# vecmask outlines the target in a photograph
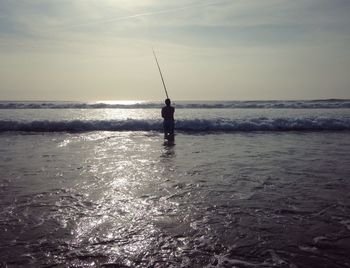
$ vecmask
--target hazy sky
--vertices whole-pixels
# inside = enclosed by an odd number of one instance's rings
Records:
[[[171,98],[177,100],[295,99],[350,98],[350,0],[232,0],[226,1],[192,0],[0,0],[0,100],[79,100],[83,101],[106,100],[159,100],[164,98],[164,92],[152,52],[152,45],[157,53]]]

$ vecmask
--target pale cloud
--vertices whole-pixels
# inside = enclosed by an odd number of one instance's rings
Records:
[[[350,24],[347,14],[350,9],[349,0],[333,0],[333,4],[328,0],[298,0],[294,1],[280,0],[262,0],[210,1],[159,1],[155,0],[141,1],[114,1],[80,0],[70,1],[66,0],[56,1],[8,1],[2,0],[0,14],[2,23],[0,33],[11,33],[16,34],[20,37],[30,36],[46,38],[52,37],[56,39],[68,37],[72,34],[80,36],[84,34],[98,38],[103,35],[123,38],[140,39],[146,40],[156,38],[171,42],[178,37],[182,39],[187,36],[197,37],[202,42],[205,35],[209,41],[218,38],[224,38],[229,45],[234,39],[239,43],[247,41],[248,45],[253,38],[256,44],[268,40],[275,41],[274,36],[280,36],[284,39],[294,40],[298,35],[302,38],[308,34],[315,34],[315,31],[342,34],[349,34]]]
[[[349,49],[350,45],[350,1],[346,0],[222,0],[194,1],[147,0],[143,1],[129,0],[59,0],[55,1],[39,0],[0,1],[0,92],[3,98],[17,98],[74,99],[90,100],[97,99],[158,99],[162,94],[150,47],[155,47],[174,98],[181,99],[243,99],[349,97],[350,77],[345,73],[350,67]]]

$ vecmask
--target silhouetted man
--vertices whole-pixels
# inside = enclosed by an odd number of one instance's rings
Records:
[[[166,139],[169,141],[173,141],[174,139],[174,116],[175,108],[171,106],[171,102],[170,99],[167,98],[165,101],[166,106],[163,107],[161,111],[161,114],[164,120],[163,122],[164,134],[164,139]]]

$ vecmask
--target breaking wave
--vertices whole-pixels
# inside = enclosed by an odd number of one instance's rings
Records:
[[[263,117],[259,118],[229,120],[222,119],[204,120],[200,119],[188,120],[176,120],[176,130],[180,132],[226,132],[241,131],[245,132],[254,131],[313,131],[350,130],[350,118],[335,118],[320,117],[314,118],[268,118]],[[162,121],[158,120],[138,120],[128,119],[126,120],[114,120],[102,121],[95,120],[49,121],[16,121],[6,120],[0,121],[0,132],[10,131],[33,132],[77,132],[100,131],[162,131]]]
[[[336,99],[330,99],[326,100],[293,101],[192,101],[194,102],[184,101],[174,102],[177,109],[232,109],[236,108],[243,109],[247,108],[254,109],[337,109],[350,108],[350,100]],[[163,105],[162,102],[142,102],[130,104],[112,103],[107,103],[101,102],[95,103],[73,102],[28,102],[6,101],[0,101],[0,109],[105,109],[109,108],[114,109],[122,108],[129,109],[146,109],[159,108]]]

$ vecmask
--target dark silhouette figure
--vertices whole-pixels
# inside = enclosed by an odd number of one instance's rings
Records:
[[[163,122],[164,134],[164,139],[166,139],[169,141],[174,141],[174,115],[175,109],[172,105],[171,107],[171,103],[170,99],[167,98],[165,101],[166,106],[163,107],[161,111],[161,114],[164,120]]]

